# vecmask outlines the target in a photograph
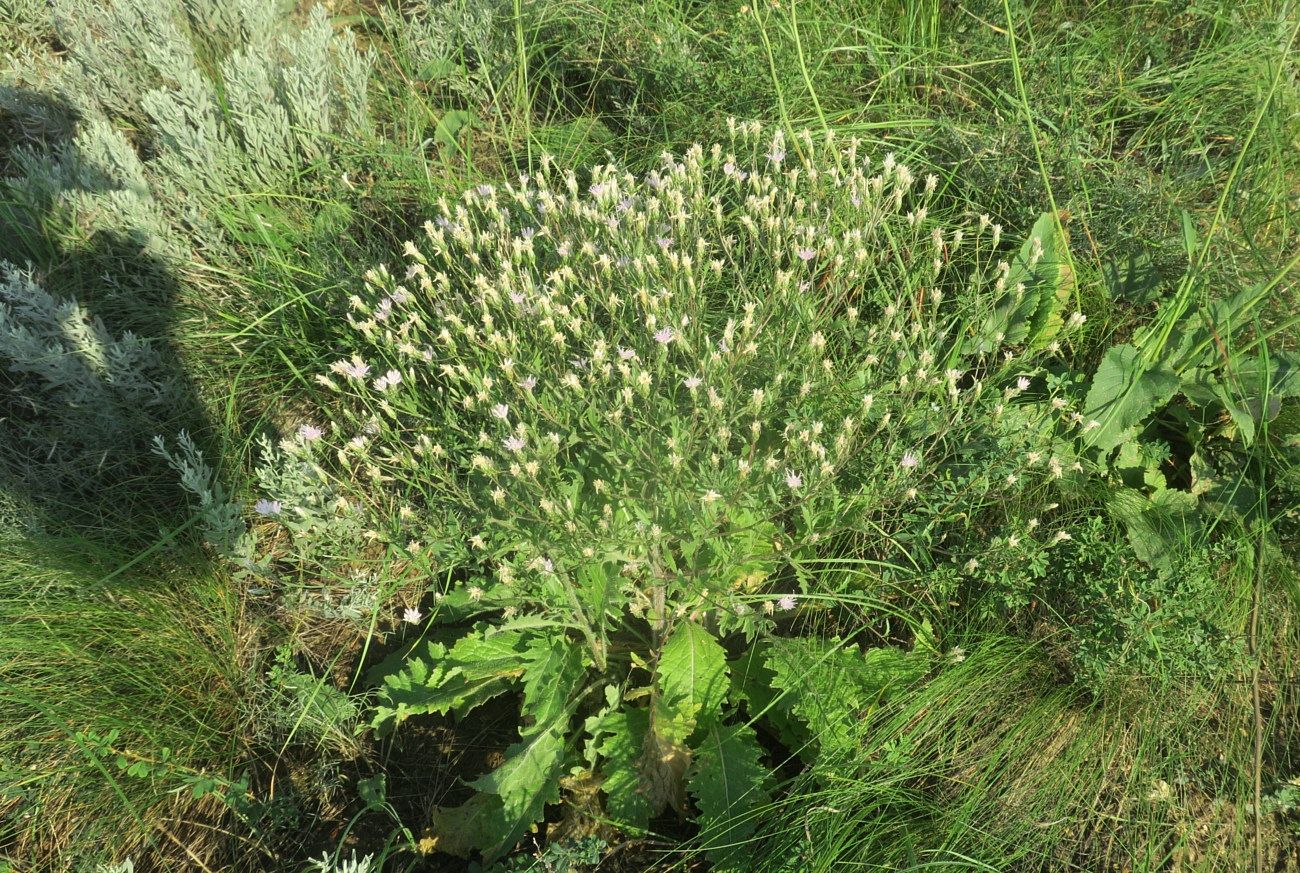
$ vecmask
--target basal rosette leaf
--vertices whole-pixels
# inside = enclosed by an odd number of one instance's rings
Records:
[[[711,633],[692,621],[685,621],[677,627],[663,647],[657,663],[652,730],[665,739],[684,745],[698,724],[710,722],[718,717],[728,690],[728,671],[725,651]]]
[[[1124,524],[1131,544],[1137,557],[1149,565],[1166,570],[1172,570],[1178,560],[1202,533],[1202,519],[1198,512],[1197,497],[1190,492],[1166,488],[1158,490],[1149,498],[1137,490],[1122,487],[1112,495],[1107,504],[1112,514]]]
[[[563,774],[569,747],[568,736],[574,701],[581,687],[584,671],[582,649],[574,645],[560,632],[532,636],[523,653],[523,699],[522,714],[526,725],[521,731],[520,741],[506,749],[504,762],[497,768],[469,784],[483,794],[498,798],[499,805],[480,800],[475,820],[480,831],[474,844],[490,859],[508,851],[542,816],[546,804],[560,800],[560,779]]]
[[[500,812],[491,826],[484,831],[485,842],[480,846],[486,858],[496,857],[510,849],[542,815],[546,804],[559,802],[560,796],[559,780],[564,768],[566,748],[565,723],[554,722],[549,724],[534,726],[522,740],[507,749],[505,761],[497,769],[468,784],[480,792],[500,798]]]
[[[611,819],[623,826],[641,830],[645,829],[653,812],[649,792],[642,774],[642,761],[649,724],[649,711],[638,708],[611,713],[602,720],[601,726],[604,736],[596,750],[602,758],[600,770],[603,780],[602,788],[606,796],[606,811]]]
[[[601,727],[610,733],[600,749],[605,760],[602,769],[610,814],[637,827],[645,827],[648,820],[669,805],[682,814],[687,813],[685,778],[692,759],[690,740],[696,732],[718,721],[729,689],[725,651],[709,631],[689,620],[678,625],[662,648],[655,669],[656,676],[648,710],[631,710],[606,718]]]
[[[976,327],[964,346],[966,354],[988,354],[1007,344],[1025,344],[1032,348],[1042,348],[1063,328],[1061,312],[1070,295],[1074,280],[1066,253],[1066,241],[1061,238],[1054,215],[1046,212],[1039,217],[1027,239],[1009,266],[1001,295],[994,303],[992,309]]]
[[[521,632],[479,630],[457,641],[450,649],[438,643],[427,644],[422,654],[410,657],[402,669],[383,678],[382,697],[372,724],[383,736],[411,715],[434,713],[467,712],[489,699],[508,690],[510,683],[522,675],[526,665],[527,637]]]
[[[1127,439],[1134,437],[1145,418],[1166,404],[1180,388],[1180,377],[1162,363],[1144,363],[1138,350],[1133,345],[1121,344],[1109,349],[1094,374],[1091,387],[1085,401],[1084,418],[1101,423],[1085,439],[1104,452],[1108,452]]]
[[[785,694],[773,704],[785,717],[802,722],[811,736],[812,746],[818,750],[843,749],[854,743],[854,726],[861,718],[863,712],[877,703],[895,688],[919,679],[929,667],[931,652],[929,646],[908,651],[893,647],[878,647],[866,651],[831,640],[776,638],[768,643],[765,664],[773,673],[773,686]]]
[[[714,723],[706,729],[688,778],[688,786],[700,812],[701,839],[707,847],[710,859],[718,870],[733,869],[736,862],[744,860],[747,854],[743,841],[753,833],[757,825],[756,813],[769,802],[768,786],[772,775],[762,761],[762,751],[753,728],[745,724],[726,727]]]

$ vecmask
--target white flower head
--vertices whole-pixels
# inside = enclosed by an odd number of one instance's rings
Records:
[[[280,501],[264,498],[257,501],[254,507],[255,512],[265,517],[271,517],[280,515],[282,511],[282,505]]]

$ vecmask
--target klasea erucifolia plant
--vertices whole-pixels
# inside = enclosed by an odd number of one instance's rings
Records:
[[[814,623],[798,620],[898,590],[935,598],[934,580],[986,579],[988,562],[1036,563],[1071,536],[1051,522],[1055,494],[1088,474],[1072,450],[1088,423],[1041,373],[1061,334],[1083,319],[1062,317],[1070,280],[1050,218],[1041,220],[1016,254],[1003,251],[1001,227],[983,216],[943,223],[937,177],[919,178],[892,154],[870,158],[857,143],[770,132],[737,122],[728,144],[692,148],[639,178],[611,164],[580,174],[543,158],[539,173],[441,202],[421,241],[407,243],[403,268],[376,268],[346,304],[349,327],[333,365],[316,377],[332,400],[268,456],[261,475],[262,565],[283,579],[336,577],[344,550],[321,545],[339,527],[429,592],[414,620],[393,626],[428,634],[385,679],[373,725],[384,733],[423,713],[465,713],[497,694],[522,691],[520,738],[462,806],[436,811],[432,830],[444,851],[507,851],[565,790],[599,792],[607,818],[636,830],[670,806],[736,842],[769,783],[752,722],[764,709],[736,666],[761,646],[777,682],[783,649]],[[934,635],[918,626],[912,651],[892,650],[889,663],[911,676],[937,662]],[[857,652],[856,644],[830,639],[822,647]]]

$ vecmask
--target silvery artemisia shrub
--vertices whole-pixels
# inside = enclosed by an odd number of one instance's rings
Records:
[[[55,298],[37,283],[31,273],[0,261],[0,385],[4,385],[4,412],[0,419],[0,439],[4,440],[7,475],[51,487],[56,482],[74,489],[94,488],[106,471],[133,460],[132,438],[153,432],[178,404],[177,382],[149,342],[127,332],[113,336],[102,322],[74,300]]]
[[[1028,287],[1044,251],[1042,239],[1027,242],[1014,267],[999,250],[1001,228],[984,217],[949,226],[934,219],[937,178],[919,179],[892,155],[873,161],[854,143],[771,136],[742,123],[728,146],[695,147],[641,178],[601,165],[585,179],[544,159],[541,174],[500,186],[482,185],[440,205],[423,241],[406,245],[407,266],[396,273],[378,267],[348,303],[349,338],[342,357],[317,378],[334,396],[266,465],[314,470],[316,497],[267,489],[259,510],[305,538],[330,530],[322,506],[423,571],[467,570],[473,599],[519,613],[558,615],[592,631],[571,592],[594,570],[613,573],[608,614],[657,624],[687,614],[747,630],[843,581],[814,573],[820,560],[845,555],[870,559],[877,585],[912,582],[939,564],[967,576],[985,557],[991,535],[1013,538],[1007,551],[1031,559],[1069,536],[1036,520],[1055,489],[1086,475],[1072,451],[1073,434],[1087,426],[1062,397],[1027,400],[1026,390],[1063,329],[1057,290]],[[277,540],[263,560],[297,575],[297,555],[328,552]],[[996,316],[1038,296],[1033,331]]]
[[[323,7],[315,6],[304,25],[291,22],[281,5],[250,1],[227,4],[196,0],[120,0],[103,4],[61,0],[54,9],[60,35],[68,49],[63,62],[44,69],[19,68],[9,75],[23,89],[35,89],[64,102],[82,119],[72,140],[49,142],[39,132],[56,130],[47,100],[24,99],[22,89],[5,90],[2,105],[39,139],[16,153],[17,175],[4,181],[33,222],[50,211],[62,211],[86,234],[113,230],[157,253],[171,255],[220,245],[221,232],[209,213],[237,193],[289,189],[313,166],[323,166],[339,138],[367,135],[370,128],[367,89],[373,54],[358,50],[349,31],[334,29]],[[215,79],[199,62],[199,46],[207,44],[219,62]],[[133,142],[121,130],[123,121],[137,132]]]

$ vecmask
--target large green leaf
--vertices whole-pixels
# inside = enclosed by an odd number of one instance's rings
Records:
[[[469,784],[477,790],[501,798],[500,814],[496,829],[488,833],[488,839],[482,846],[486,856],[492,857],[510,849],[543,814],[545,805],[559,801],[559,782],[564,770],[570,719],[583,676],[582,650],[560,632],[535,636],[526,645],[522,715],[526,724],[521,730],[521,741],[507,748],[504,762],[491,772]]]
[[[532,724],[541,725],[556,723],[567,716],[571,699],[576,692],[584,671],[584,649],[562,634],[556,633],[537,637],[528,645],[525,655],[527,662],[523,684],[523,714]]]
[[[657,663],[657,692],[655,699],[653,728],[661,738],[683,745],[699,724],[711,722],[719,716],[728,688],[726,652],[710,632],[693,622],[687,621],[680,624],[664,645]]]
[[[461,858],[467,858],[484,847],[492,844],[498,834],[506,829],[502,799],[492,794],[477,793],[461,805],[454,807],[436,807],[432,810],[429,832],[435,850]]]
[[[440,644],[429,644],[423,655],[411,656],[402,669],[385,677],[381,697],[372,725],[382,734],[389,732],[409,716],[427,713],[445,714],[454,711],[462,714],[508,689],[511,682],[522,675],[527,664],[528,639],[523,632],[513,631],[494,633],[482,628],[456,642],[450,650]]]
[[[1108,506],[1115,517],[1125,524],[1129,540],[1138,558],[1151,566],[1167,570],[1172,569],[1178,558],[1201,532],[1201,518],[1197,511],[1197,498],[1189,492],[1168,488],[1157,490],[1150,499],[1134,489],[1121,488],[1109,499]]]
[[[770,801],[767,789],[771,774],[761,760],[762,752],[753,729],[745,723],[729,727],[713,724],[706,729],[688,779],[689,789],[700,810],[701,839],[716,870],[733,869],[736,862],[745,860],[750,854],[743,842],[756,828],[758,821],[755,813]]]
[[[1100,426],[1090,431],[1087,437],[1092,445],[1107,453],[1127,439],[1135,437],[1143,421],[1152,413],[1165,405],[1180,388],[1179,376],[1163,364],[1143,362],[1137,348],[1123,343],[1109,349],[1097,369],[1085,402],[1084,418],[1099,422]]]
[[[606,795],[606,810],[611,819],[624,826],[643,830],[647,827],[653,811],[646,781],[644,777],[642,760],[649,723],[648,710],[637,708],[612,713],[602,720],[603,739],[597,749],[603,760],[600,770],[603,780],[602,787]]]
[[[522,740],[506,749],[504,764],[469,784],[481,792],[499,797],[501,802],[500,817],[496,827],[486,834],[488,840],[482,847],[486,857],[495,857],[510,849],[542,815],[546,804],[560,801],[559,779],[563,771],[566,749],[565,724],[561,721],[533,728]]]
[[[910,651],[889,647],[877,647],[864,652],[855,646],[846,646],[834,640],[776,638],[767,645],[766,664],[774,675],[773,684],[785,694],[776,704],[789,716],[803,723],[811,736],[810,750],[844,749],[855,742],[855,724],[860,721],[863,713],[889,694],[894,688],[914,681],[924,675],[929,666],[930,652],[919,647]]]
[[[1059,332],[1063,323],[1061,313],[1073,287],[1073,278],[1066,250],[1067,244],[1058,231],[1057,222],[1052,214],[1044,213],[1039,217],[1022,247],[1012,261],[1003,292],[984,321],[975,326],[963,349],[966,354],[988,354],[1007,344],[1024,344],[1031,348],[1042,348]],[[1035,241],[1042,246],[1042,255],[1034,259]]]

